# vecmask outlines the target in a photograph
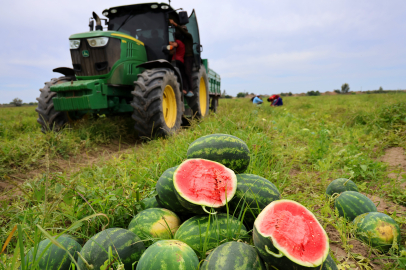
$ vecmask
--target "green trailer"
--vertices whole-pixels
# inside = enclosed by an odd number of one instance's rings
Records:
[[[182,117],[192,117],[203,118],[208,115],[210,109],[216,112],[220,93],[220,76],[208,67],[208,59],[201,59],[202,48],[196,14],[194,10],[189,17],[185,11],[176,10],[166,3],[146,3],[108,8],[101,13],[107,18],[103,19],[93,12],[93,17],[89,24],[90,31],[71,35],[69,41],[72,64],[72,68],[62,67],[52,70],[65,75],[47,82],[41,91],[36,110],[39,116],[37,121],[42,125],[42,131],[59,130],[70,121],[77,120],[88,114],[109,116],[116,115],[130,116],[134,119],[136,132],[141,136],[170,135],[180,128]],[[193,72],[193,97],[186,97],[182,92],[183,84],[179,69],[172,60],[167,46],[173,39],[174,33],[178,30],[169,23],[170,18],[179,25],[186,25],[188,31],[193,37],[193,51],[194,55]]]

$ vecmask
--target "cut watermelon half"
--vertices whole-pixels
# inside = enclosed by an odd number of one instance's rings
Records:
[[[278,258],[279,257],[285,256],[293,262],[306,267],[315,267],[321,265],[328,255],[329,249],[329,242],[327,234],[312,212],[302,205],[292,200],[279,200],[271,203],[259,214],[254,224],[258,233],[263,237],[271,240],[274,247],[279,250],[279,254],[276,254],[271,251],[272,247],[266,247],[268,253]]]
[[[209,207],[218,208],[223,206],[232,199],[236,191],[237,185],[237,180],[236,176],[232,170],[219,163],[213,161],[202,159],[189,159],[180,164],[174,173],[173,180],[175,189],[178,195],[189,203],[202,206],[206,213],[205,206]]]

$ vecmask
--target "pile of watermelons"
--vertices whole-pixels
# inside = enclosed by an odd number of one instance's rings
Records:
[[[201,269],[326,269],[337,269],[336,264],[329,254],[329,242],[327,234],[314,215],[300,203],[290,200],[283,200],[276,186],[267,179],[251,174],[244,174],[250,162],[250,152],[246,144],[239,138],[224,134],[214,134],[199,138],[190,145],[187,154],[188,159],[178,166],[166,170],[156,183],[157,196],[142,201],[145,210],[138,213],[126,228],[111,228],[94,235],[82,247],[71,237],[63,235],[57,239],[61,246],[52,245],[44,252],[50,240],[43,240],[35,251],[37,258],[41,257],[39,265],[40,269],[71,269],[71,259],[77,260],[79,269],[166,269],[171,270],[182,269],[186,270]],[[353,221],[357,227],[357,237],[376,248],[386,251],[395,243],[399,243],[400,232],[399,227],[389,216],[377,212],[375,205],[365,196],[357,192],[357,187],[352,181],[340,178],[332,182],[327,189],[328,198],[335,200],[335,206],[339,214]],[[28,266],[33,260],[33,249],[24,258]]]
[[[358,188],[354,182],[345,178],[338,178],[330,183],[326,190],[326,194],[334,203],[335,208],[338,212],[339,215],[345,218],[349,221],[352,221],[356,229],[356,235],[358,239],[371,246],[386,253],[392,247],[397,247],[400,242],[400,228],[396,221],[386,214],[378,212],[377,208],[374,203],[366,196],[358,192]]]

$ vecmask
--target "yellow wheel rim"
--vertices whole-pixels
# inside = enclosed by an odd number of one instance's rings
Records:
[[[164,119],[166,124],[169,128],[171,128],[175,125],[177,116],[177,107],[175,94],[173,89],[170,85],[166,85],[164,89],[163,96],[163,105],[162,103]]]
[[[206,86],[204,78],[203,77],[200,79],[199,92],[199,100],[201,115],[204,116],[206,115],[207,105],[207,97]]]

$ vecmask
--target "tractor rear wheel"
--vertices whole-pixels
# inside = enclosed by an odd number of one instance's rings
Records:
[[[41,92],[40,97],[37,98],[38,103],[38,107],[35,109],[39,116],[37,122],[41,124],[41,130],[44,134],[48,131],[58,131],[62,129],[65,124],[69,121],[68,113],[61,111],[55,111],[52,99],[58,94],[55,92],[51,92],[49,88],[53,85],[71,81],[77,79],[74,77],[61,77],[57,78],[53,78],[50,82],[46,82],[44,87],[39,91]]]
[[[132,117],[135,121],[135,128],[139,136],[146,137],[171,135],[180,128],[183,111],[183,103],[181,99],[180,87],[175,74],[173,70],[165,68],[157,68],[146,70],[138,76],[137,82],[134,82],[136,88],[131,92],[133,95],[133,101],[131,104],[134,109]]]
[[[215,113],[217,113],[218,101],[219,97],[215,96],[214,96],[212,97],[211,98],[211,105],[210,110]]]
[[[198,71],[194,72],[192,76],[193,80],[193,90],[194,96],[188,99],[188,103],[192,110],[194,116],[198,118],[202,118],[208,115],[209,111],[209,91],[208,87],[209,85],[208,78],[205,67],[202,64]]]

